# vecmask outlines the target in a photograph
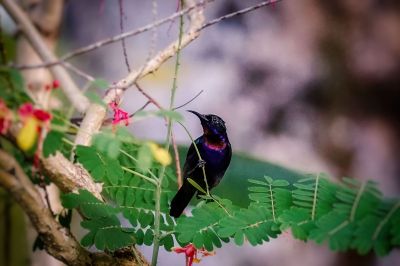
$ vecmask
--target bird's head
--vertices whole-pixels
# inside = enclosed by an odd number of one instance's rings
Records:
[[[222,137],[226,137],[226,131],[225,122],[219,116],[212,114],[203,115],[195,111],[189,110],[188,111],[194,114],[200,119],[202,127],[203,127],[204,135],[207,137],[216,137],[220,138]]]

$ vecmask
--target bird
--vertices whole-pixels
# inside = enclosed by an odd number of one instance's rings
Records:
[[[203,134],[192,143],[187,153],[183,169],[183,183],[171,202],[170,212],[170,216],[177,218],[181,215],[192,198],[197,192],[197,196],[204,194],[192,185],[188,180],[189,178],[196,182],[205,191],[207,191],[207,187],[204,181],[203,168],[205,168],[206,178],[209,191],[219,184],[225,173],[230,163],[232,155],[232,148],[228,136],[224,120],[218,116],[213,114],[204,115],[192,110],[187,110],[199,118],[203,129]],[[201,159],[200,159],[194,146],[194,144],[197,146]]]

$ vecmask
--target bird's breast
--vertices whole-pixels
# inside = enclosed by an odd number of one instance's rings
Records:
[[[219,167],[221,164],[225,159],[227,155],[227,143],[223,146],[218,146],[219,148],[215,146],[205,143],[204,145],[202,157],[210,167]]]

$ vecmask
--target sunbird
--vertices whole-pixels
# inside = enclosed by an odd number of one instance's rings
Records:
[[[219,184],[225,173],[230,163],[232,155],[232,150],[226,130],[225,122],[218,116],[213,114],[204,115],[194,111],[188,110],[199,118],[203,129],[203,135],[196,139],[194,142],[198,149],[201,159],[199,157],[193,143],[188,150],[183,170],[183,184],[174,197],[171,202],[170,215],[176,218],[180,216],[196,192],[200,195],[204,194],[188,181],[188,177],[191,179],[207,192],[207,187],[205,182],[202,168],[204,167],[205,171],[208,188],[210,190]]]

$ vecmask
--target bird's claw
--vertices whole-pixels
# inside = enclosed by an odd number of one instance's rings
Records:
[[[206,161],[202,159],[201,158],[198,162],[197,167],[202,168],[206,165]]]

